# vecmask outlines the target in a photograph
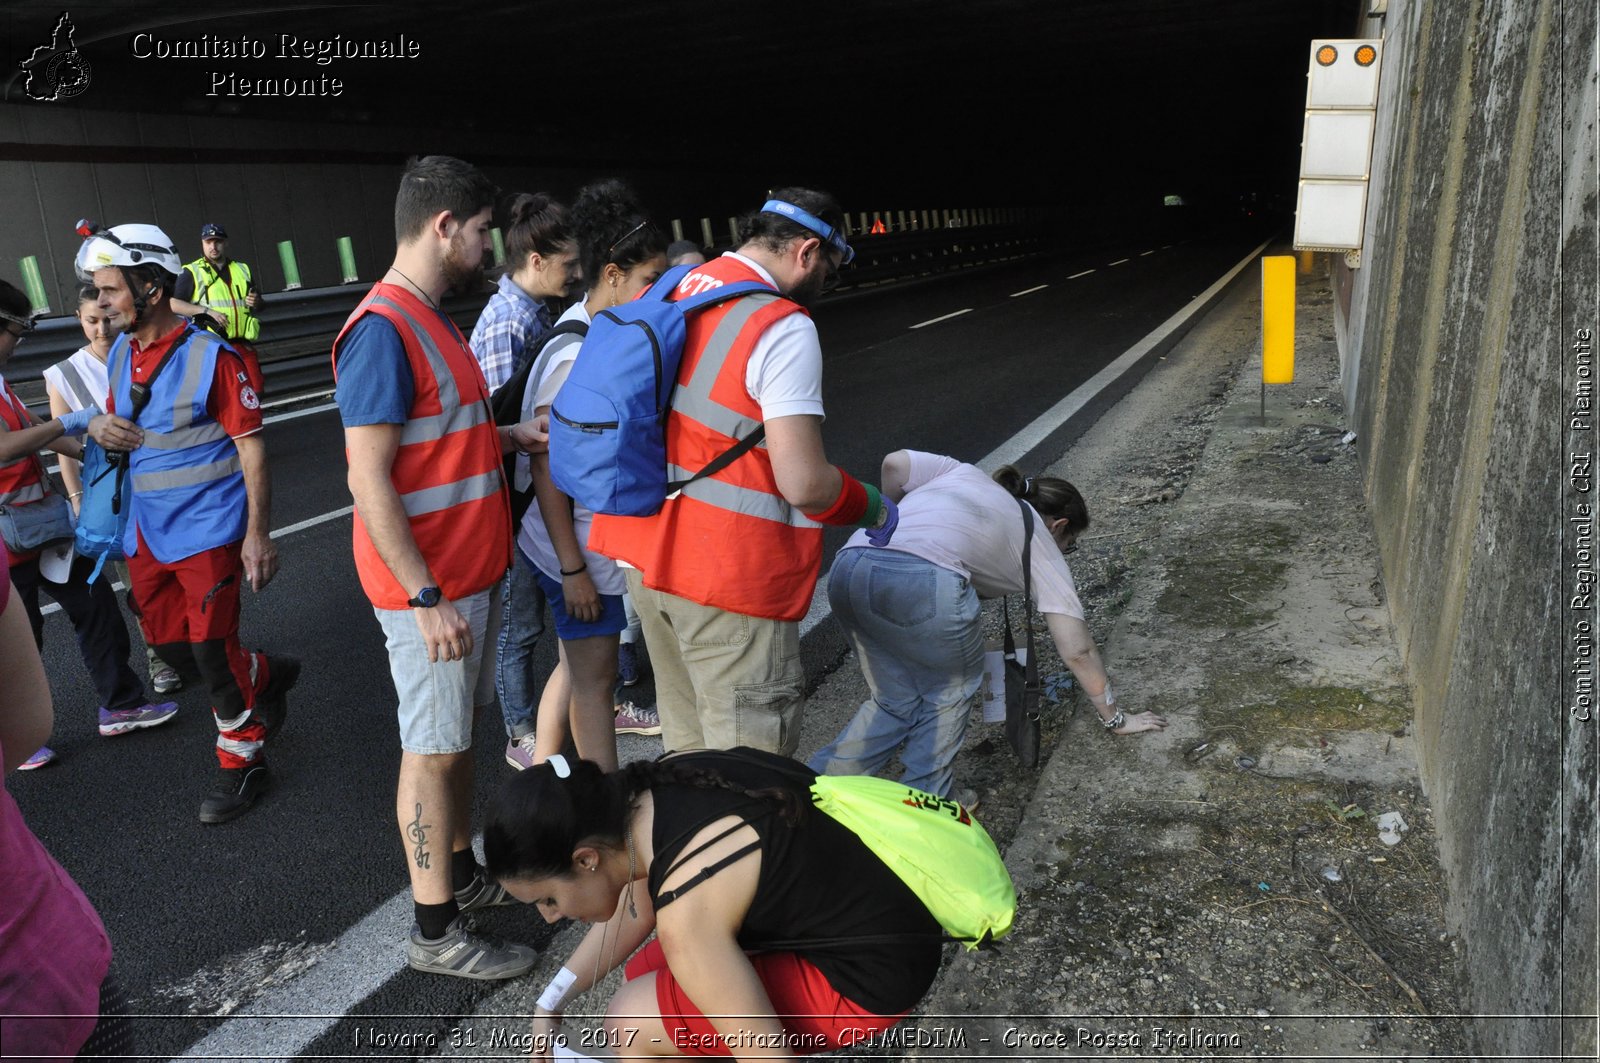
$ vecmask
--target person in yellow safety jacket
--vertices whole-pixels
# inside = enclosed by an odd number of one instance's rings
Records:
[[[258,355],[253,345],[260,335],[260,321],[255,313],[261,302],[247,263],[229,259],[227,255],[228,234],[220,224],[207,223],[201,227],[202,257],[185,264],[174,293],[174,309],[181,313],[204,314],[217,324],[244,361],[252,386],[259,395],[264,390]]]

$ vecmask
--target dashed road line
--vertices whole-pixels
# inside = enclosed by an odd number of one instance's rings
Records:
[[[1015,298],[1036,292],[1047,288],[1049,284],[1041,284],[1034,287],[1020,291],[1011,294],[1010,298]]]
[[[1089,275],[1097,271],[1096,269],[1091,268],[1071,275],[1067,278],[1068,280],[1075,279]]]
[[[932,319],[909,326],[912,329],[917,329],[951,319],[972,312],[972,308],[966,308]]]
[[[1114,266],[1126,263],[1130,261],[1130,258],[1125,258],[1108,263],[1108,267],[1110,266]]]

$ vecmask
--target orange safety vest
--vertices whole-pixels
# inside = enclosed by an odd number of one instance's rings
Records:
[[[375,285],[347,320],[334,344],[336,381],[338,345],[349,328],[365,313],[377,313],[393,324],[400,335],[414,381],[414,395],[391,472],[417,546],[445,597],[458,599],[483,591],[503,577],[511,562],[510,516],[499,439],[488,402],[489,392],[475,357],[458,330],[404,287],[380,282]],[[374,606],[381,609],[403,610],[416,588],[402,588],[377,552],[357,512],[354,519],[353,552],[361,585]]]
[[[721,471],[690,484],[649,518],[595,514],[588,544],[591,549],[639,568],[645,586],[730,612],[784,621],[798,620],[807,614],[820,568],[823,527],[788,504],[779,491],[764,441]],[[763,413],[745,388],[747,366],[759,336],[781,318],[804,309],[775,293],[741,297],[689,317],[684,352],[665,430],[668,479],[686,479],[760,425]],[[721,284],[764,279],[740,260],[722,256],[694,269],[682,279],[673,299]]]
[[[0,465],[0,505],[20,506],[40,501],[47,495],[44,466],[37,453],[30,453]],[[0,384],[0,422],[6,431],[19,431],[32,426],[32,420],[25,414],[26,406],[11,389],[8,383]],[[19,562],[38,556],[35,551],[24,554],[12,554],[12,562]]]

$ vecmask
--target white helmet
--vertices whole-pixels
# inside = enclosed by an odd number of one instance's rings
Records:
[[[182,271],[182,265],[174,242],[157,226],[141,223],[129,223],[85,233],[87,238],[75,257],[75,268],[78,279],[91,284],[95,270],[111,267],[127,267],[139,265],[153,265],[175,277]]]

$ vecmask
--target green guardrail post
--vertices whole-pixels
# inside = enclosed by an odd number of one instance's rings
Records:
[[[671,222],[670,226],[672,234],[672,241],[676,242],[684,239],[684,230],[682,220],[674,218]]]
[[[491,231],[494,259],[494,263],[496,267],[504,266],[506,258],[505,248],[502,231],[499,227],[493,227]]]
[[[296,256],[292,241],[286,240],[278,242],[277,247],[284,276],[286,282],[284,290],[296,290],[302,287]]]
[[[19,260],[19,265],[25,288],[35,315],[49,314],[51,310],[44,288],[42,277],[36,257],[30,255]]]
[[[715,245],[715,241],[713,235],[712,223],[709,217],[702,217],[701,222],[702,246],[709,249]]]
[[[739,228],[739,221],[737,217],[730,217],[726,220],[728,221],[729,241],[730,246],[738,246],[739,242],[738,236]]]
[[[340,236],[337,241],[337,248],[342,274],[342,284],[356,283],[359,279],[357,272],[352,240],[347,236]]]

